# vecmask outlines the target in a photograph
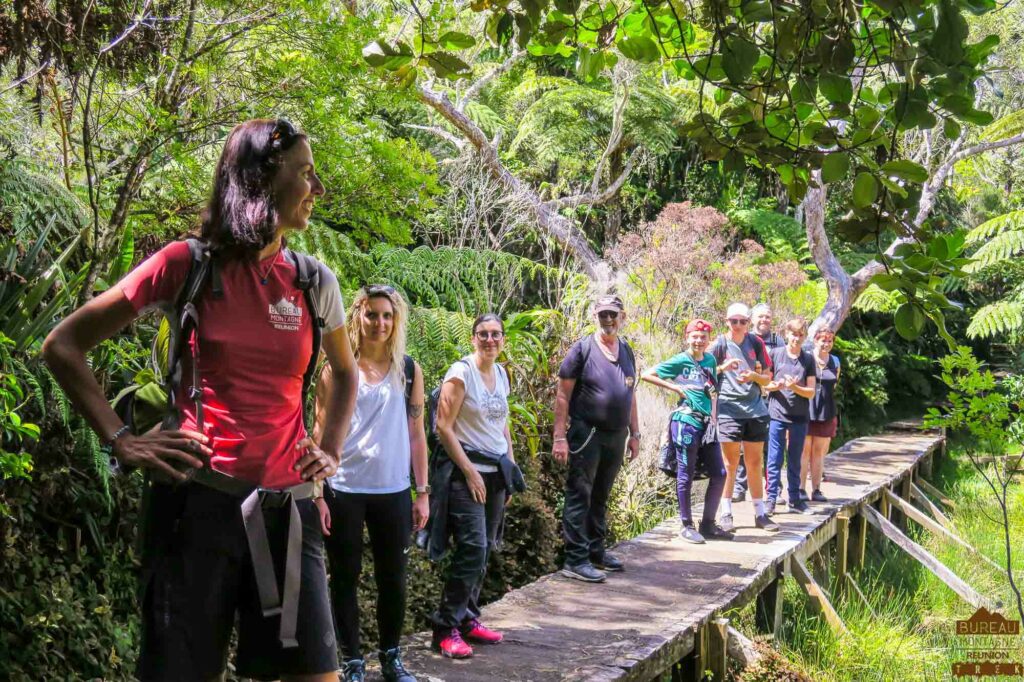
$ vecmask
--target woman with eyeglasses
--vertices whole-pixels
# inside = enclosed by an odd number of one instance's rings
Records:
[[[357,590],[362,566],[364,525],[368,533],[373,557],[373,572],[377,590],[376,612],[381,672],[387,682],[415,682],[415,678],[403,667],[399,645],[405,616],[407,555],[412,531],[423,529],[429,516],[426,443],[423,421],[424,394],[422,370],[405,352],[408,305],[393,287],[380,285],[363,288],[355,295],[346,325],[360,374],[356,405],[337,473],[328,480],[330,490],[317,500],[331,571],[332,602],[343,660],[344,681],[364,682],[365,664],[361,649]],[[325,372],[318,386],[318,406],[326,406],[324,400],[331,390],[331,375]],[[328,416],[325,409],[317,409],[317,433],[323,431]],[[410,466],[416,481],[415,502],[410,492]]]
[[[812,492],[808,499],[817,502],[827,502],[827,498],[821,493],[820,487],[824,476],[824,459],[829,451],[831,440],[837,433],[838,417],[835,392],[839,380],[841,364],[837,355],[831,353],[835,339],[835,332],[826,327],[817,330],[814,336],[812,355],[815,361],[818,376],[814,396],[810,401],[809,422],[801,469],[801,484],[805,485],[809,477],[812,485]]]
[[[521,474],[515,464],[509,427],[509,378],[503,367],[497,363],[505,342],[503,321],[496,314],[488,313],[477,318],[472,325],[473,353],[454,363],[444,377],[436,409],[436,431],[446,456],[436,457],[432,463],[431,482],[435,496],[429,550],[432,559],[438,560],[444,555],[449,535],[453,541],[448,572],[437,610],[433,614],[433,644],[445,657],[466,658],[474,653],[469,643],[498,644],[503,636],[480,623],[479,596],[490,554],[499,547],[506,500],[514,489],[520,489]]]
[[[349,342],[338,283],[331,270],[285,248],[285,234],[306,228],[316,200],[324,194],[307,138],[286,121],[259,119],[238,124],[227,138],[214,175],[212,196],[202,218],[201,239],[169,243],[112,287],[71,314],[48,336],[42,353],[63,388],[121,465],[146,469],[148,483],[142,519],[142,643],[136,676],[142,680],[215,680],[223,676],[237,618],[236,672],[242,678],[336,682],[337,658],[317,510],[310,496],[315,483],[335,473],[354,404],[356,369]],[[111,407],[87,363],[87,352],[152,308],[176,308],[187,280],[200,292],[185,310],[193,330],[183,338],[177,386],[162,428],[135,435]],[[325,401],[326,422],[317,445],[308,435],[303,419],[304,385],[319,332],[333,382]],[[208,276],[196,282],[191,278],[201,264]]]

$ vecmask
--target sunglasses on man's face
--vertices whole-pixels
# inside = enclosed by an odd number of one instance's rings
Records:
[[[484,341],[490,339],[495,341],[500,340],[504,337],[504,331],[496,331],[480,330],[475,333],[475,335],[479,340]]]
[[[614,311],[602,311],[597,314],[600,319],[606,319],[613,320],[618,319],[619,313]]]
[[[745,325],[749,324],[749,320],[745,319],[733,318],[735,319],[729,319],[728,322],[733,325]]]

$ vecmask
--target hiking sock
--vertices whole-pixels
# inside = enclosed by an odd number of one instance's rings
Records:
[[[752,498],[753,507],[754,505],[755,516],[761,516],[765,514],[765,509],[764,500],[759,498]]]
[[[726,515],[732,515],[732,502],[730,497],[723,496],[720,503],[720,510],[721,514]]]

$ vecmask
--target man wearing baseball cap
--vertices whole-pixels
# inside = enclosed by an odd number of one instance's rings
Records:
[[[755,526],[771,532],[779,531],[779,527],[765,513],[762,462],[764,445],[767,440],[770,420],[767,405],[762,395],[761,387],[769,383],[772,377],[770,360],[763,341],[755,334],[749,333],[751,311],[744,303],[733,303],[727,310],[728,331],[716,339],[709,350],[722,370],[718,406],[718,431],[727,471],[725,490],[732,490],[742,450],[755,514]],[[721,501],[719,524],[725,531],[734,528],[731,497],[724,495]]]
[[[593,310],[598,330],[573,344],[561,365],[554,412],[553,457],[559,462],[569,464],[566,486],[563,519],[563,531],[566,544],[564,575],[588,582],[604,582],[605,571],[623,571],[623,562],[605,550],[607,502],[616,476],[623,463],[624,451],[628,448],[631,460],[638,456],[640,436],[634,392],[637,374],[633,350],[618,335],[627,317],[621,297],[609,295],[596,299]]]

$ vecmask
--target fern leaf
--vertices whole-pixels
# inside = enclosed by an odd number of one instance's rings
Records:
[[[968,337],[975,338],[992,337],[1024,331],[1024,303],[1012,301],[999,301],[982,307],[975,313],[967,330]]]
[[[985,267],[997,264],[1007,260],[1024,252],[1024,230],[1011,230],[997,234],[982,245],[973,255],[974,261],[966,268],[968,272],[973,272]]]
[[[1024,132],[1024,110],[1019,110],[1011,113],[996,120],[990,124],[982,131],[981,138],[984,141],[997,141],[1012,137]]]

